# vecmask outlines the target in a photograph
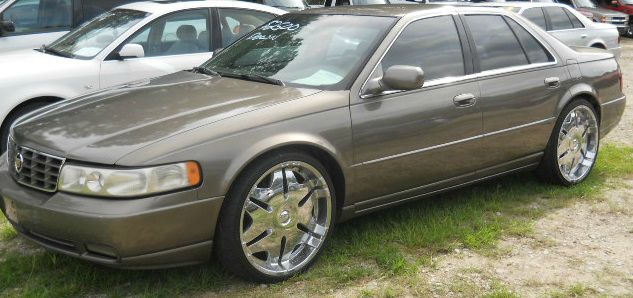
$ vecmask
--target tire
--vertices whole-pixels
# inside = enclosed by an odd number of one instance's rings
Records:
[[[283,281],[307,270],[318,258],[333,232],[336,209],[336,199],[332,181],[326,169],[316,158],[302,152],[278,152],[263,157],[247,168],[233,184],[224,202],[216,232],[214,252],[217,259],[230,272],[249,281],[264,283],[275,283]]]
[[[19,107],[13,111],[5,118],[4,122],[0,131],[0,154],[2,154],[6,151],[8,143],[9,133],[10,135],[10,129],[14,122],[21,117],[31,112],[41,108],[48,105],[53,102],[35,102],[33,103],[27,104]]]
[[[585,180],[593,168],[597,159],[599,148],[599,118],[592,104],[583,98],[572,102],[564,108],[557,121],[545,151],[543,159],[537,170],[539,177],[550,183],[567,186],[578,184]]]

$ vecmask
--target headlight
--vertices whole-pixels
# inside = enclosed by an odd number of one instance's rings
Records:
[[[199,165],[195,162],[185,162],[183,163],[153,167],[133,169],[112,169],[65,164],[62,168],[58,184],[58,190],[66,192],[87,195],[107,197],[136,197],[182,189],[199,185],[201,181],[201,173]]]

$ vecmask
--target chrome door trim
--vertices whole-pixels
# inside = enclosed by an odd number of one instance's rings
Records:
[[[612,104],[622,100],[626,99],[626,96],[622,96],[622,97],[617,98],[601,104],[601,106],[604,106]]]
[[[413,19],[404,24],[395,37],[391,41],[387,48],[382,54],[379,60],[374,66],[366,79],[359,89],[358,94],[359,98],[365,99],[407,92],[413,92],[423,90],[427,88],[455,83],[468,80],[508,73],[535,69],[553,66],[558,64],[558,60],[556,55],[552,54],[552,52],[548,47],[549,45],[530,32],[530,28],[526,28],[518,21],[506,14],[484,13],[467,13],[463,15],[495,15],[503,17],[509,17],[527,31],[542,47],[554,60],[550,62],[528,64],[526,65],[514,66],[484,71],[457,77],[447,77],[435,79],[425,82],[421,89],[402,91],[404,90],[392,90],[386,91],[380,94],[361,94],[367,83],[392,47],[395,42],[406,28],[413,22],[429,18],[441,16],[447,16],[460,15],[454,11],[453,13],[447,13],[435,14]],[[455,26],[459,25],[454,22]],[[474,56],[472,59],[476,59]]]
[[[361,214],[373,211],[373,210],[380,209],[393,205],[399,204],[420,198],[429,196],[465,186],[470,185],[493,178],[513,173],[524,171],[538,166],[538,163],[531,163],[519,167],[483,177],[477,178],[476,179],[439,189],[424,193],[411,196],[377,205],[364,208],[361,208],[354,210],[354,214]],[[458,178],[467,177],[477,175],[477,172],[473,172],[465,175],[445,180],[430,184],[430,185],[435,184],[442,183]],[[406,190],[397,194],[414,191],[421,188],[428,187],[429,185],[425,185],[423,186]],[[527,158],[542,155],[542,153],[538,153],[527,156]]]
[[[482,134],[475,136],[467,138],[445,143],[401,153],[384,157],[363,162],[352,165],[350,167],[355,167],[367,165],[381,162],[411,155],[446,147],[462,143],[496,135],[520,129],[553,121],[557,118],[555,117],[551,117],[549,118],[540,120],[504,129]]]

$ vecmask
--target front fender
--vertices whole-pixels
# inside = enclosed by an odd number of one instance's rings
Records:
[[[318,135],[296,132],[293,133],[283,133],[265,138],[253,144],[236,156],[228,167],[222,180],[226,190],[229,188],[247,166],[263,155],[269,152],[286,147],[297,146],[305,146],[314,148],[327,153],[344,169],[349,166],[342,157],[344,154],[326,139]],[[347,176],[345,172],[344,170],[344,175]]]

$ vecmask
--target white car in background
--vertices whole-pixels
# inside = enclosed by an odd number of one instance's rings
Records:
[[[618,60],[621,53],[620,36],[619,32],[616,26],[609,24],[594,22],[586,17],[576,10],[568,6],[563,4],[528,2],[507,2],[505,3],[494,3],[478,4],[478,6],[497,7],[501,7],[512,11],[521,15],[534,23],[555,37],[568,46],[594,47],[611,51]]]
[[[0,0],[0,52],[30,48],[38,48],[43,44],[47,44],[59,38],[73,29],[96,16],[117,6],[133,2],[137,2],[140,0]]]
[[[23,50],[0,54],[0,124],[0,151],[4,152],[11,124],[18,118],[45,105],[132,81],[159,76],[196,67],[211,58],[215,50],[225,47],[240,37],[277,16],[285,13],[285,11],[267,6],[245,2],[216,0],[218,1],[142,2],[125,5],[104,13],[49,45],[38,50]]]

